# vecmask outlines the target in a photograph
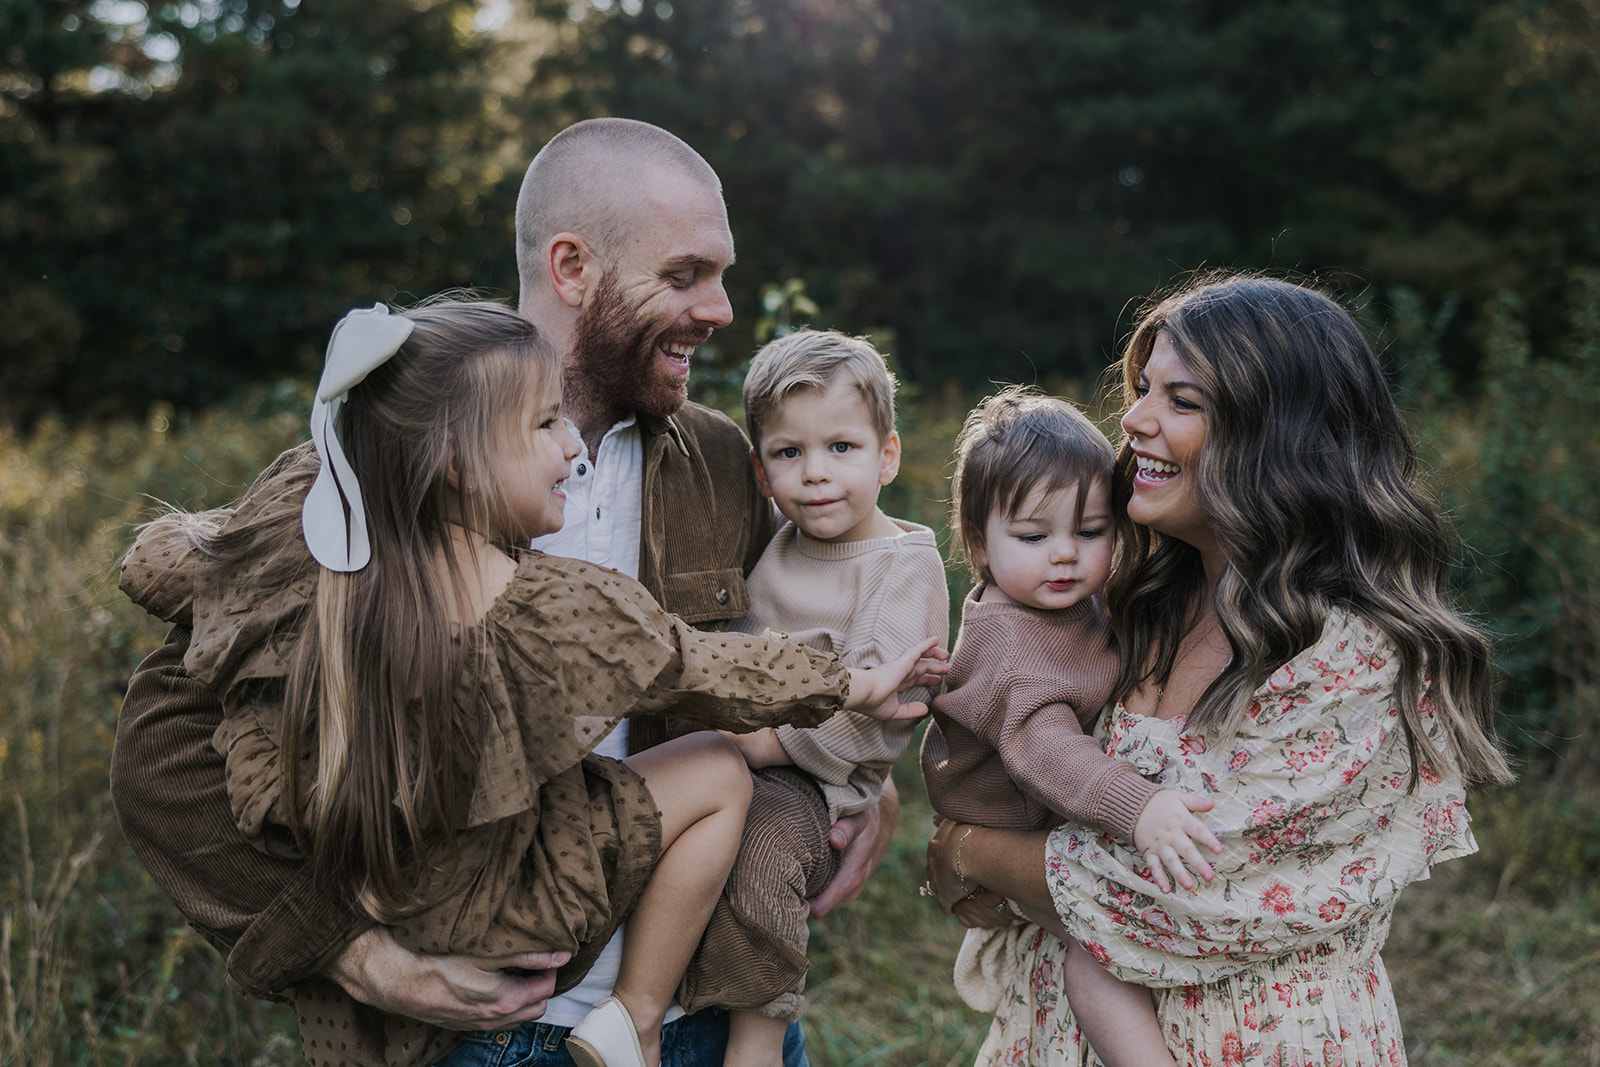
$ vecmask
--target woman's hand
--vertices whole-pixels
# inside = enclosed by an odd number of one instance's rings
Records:
[[[955,914],[957,905],[974,897],[983,887],[968,880],[965,876],[965,867],[961,863],[963,850],[970,836],[982,830],[978,827],[949,820],[935,815],[935,830],[928,843],[927,850],[928,885],[944,913]]]

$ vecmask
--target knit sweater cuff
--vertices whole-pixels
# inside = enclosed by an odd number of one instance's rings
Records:
[[[1141,814],[1148,803],[1163,787],[1144,779],[1130,765],[1124,773],[1119,773],[1110,781],[1097,808],[1104,813],[1107,828],[1117,837],[1131,844],[1134,837],[1134,829]]]

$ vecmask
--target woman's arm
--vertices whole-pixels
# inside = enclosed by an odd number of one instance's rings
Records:
[[[1057,915],[1046,878],[1046,845],[1051,831],[1000,830],[940,819],[926,851],[929,883],[944,913],[956,915],[967,926],[999,926],[1013,922],[1003,907],[1004,900],[1014,900],[1033,921],[1064,940],[1066,933]]]

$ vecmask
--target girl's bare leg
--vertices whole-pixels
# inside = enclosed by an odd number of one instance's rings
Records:
[[[1073,1013],[1095,1053],[1107,1067],[1177,1067],[1164,1041],[1149,989],[1138,985],[1120,981],[1098,963],[1079,942],[1070,939],[1063,977],[1066,996]]]
[[[673,996],[702,935],[737,854],[751,794],[751,780],[746,763],[732,743],[714,731],[702,731],[666,743],[625,760],[645,780],[662,817],[662,852],[649,882],[627,923],[619,975],[613,991],[631,1015],[648,1067],[659,1065],[661,1027]]]
[[[767,1017],[751,1011],[732,1011],[729,1016],[729,1038],[725,1054],[724,1067],[780,1067],[783,1062],[783,1044],[788,1025],[784,1020]]]

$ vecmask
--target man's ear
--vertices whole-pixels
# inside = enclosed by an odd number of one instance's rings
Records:
[[[752,447],[749,454],[756,483],[760,492],[769,499],[774,497],[757,450]]]
[[[901,456],[900,442],[897,432],[892,431],[884,443],[878,479],[879,486],[890,484],[897,475],[899,469]]]
[[[553,236],[547,246],[547,264],[552,287],[560,299],[571,308],[579,308],[585,296],[598,281],[601,267],[598,259],[582,237],[570,232],[563,232]]]

